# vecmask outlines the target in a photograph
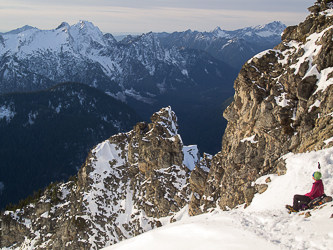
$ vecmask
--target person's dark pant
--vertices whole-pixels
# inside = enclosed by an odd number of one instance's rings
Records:
[[[300,211],[298,210],[300,209],[302,205],[307,205],[311,200],[312,199],[307,196],[303,195],[294,195],[293,203],[293,207],[296,211]]]

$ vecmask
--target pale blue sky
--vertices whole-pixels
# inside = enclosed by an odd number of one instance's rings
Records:
[[[81,20],[86,20],[92,22],[104,32],[108,32],[116,35],[120,33],[145,33],[151,31],[157,32],[164,31],[170,32],[177,31],[183,31],[189,29],[203,31],[209,31],[220,25],[221,29],[231,30],[268,23],[277,20],[289,25],[294,25],[304,20],[309,13],[307,8],[313,4],[316,0],[199,0],[80,0],[10,0],[0,0],[0,32],[12,30],[23,26],[27,24],[42,29],[54,29],[63,21],[74,24]]]

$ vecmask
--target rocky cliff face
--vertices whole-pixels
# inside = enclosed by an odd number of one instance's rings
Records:
[[[332,41],[333,29],[333,10],[328,8],[332,3],[322,4],[317,3],[314,7],[309,8],[312,12],[305,21],[296,26],[288,27],[282,35],[283,42],[273,49],[262,52],[244,64],[234,84],[235,91],[234,102],[224,111],[224,116],[229,122],[223,138],[221,151],[209,160],[210,171],[206,172],[198,165],[192,173],[190,181],[196,183],[193,195],[190,204],[190,211],[192,215],[199,214],[213,207],[218,206],[225,210],[241,204],[250,204],[255,193],[263,191],[265,187],[251,184],[259,177],[269,173],[284,174],[286,170],[282,156],[290,152],[295,153],[317,150],[332,146],[331,138],[333,137],[332,125],[333,99],[332,93],[333,73],[333,45]],[[206,185],[198,185],[199,182]]]
[[[184,212],[184,208],[189,201],[190,195],[189,182],[190,169],[198,160],[197,150],[196,146],[184,147],[178,132],[177,118],[171,108],[165,108],[153,115],[151,124],[139,123],[129,133],[120,133],[97,145],[91,152],[75,178],[66,183],[50,185],[36,202],[15,211],[6,211],[2,217],[2,230],[1,247],[9,247],[27,249],[96,249],[113,244],[122,240],[139,234],[164,224],[176,221]]]

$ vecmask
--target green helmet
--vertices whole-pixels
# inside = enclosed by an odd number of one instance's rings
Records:
[[[315,180],[320,180],[322,176],[323,175],[319,172],[315,172],[314,171],[313,176]]]

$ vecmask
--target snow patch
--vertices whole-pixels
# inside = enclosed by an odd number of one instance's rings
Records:
[[[254,144],[259,142],[254,140],[256,135],[253,135],[253,136],[246,138],[242,139],[241,142],[243,143],[247,141],[248,141]]]
[[[183,69],[182,72],[182,74],[188,77],[189,75],[188,76],[188,71],[185,69]]]
[[[187,166],[191,171],[194,169],[196,164],[198,163],[199,159],[199,151],[197,147],[197,145],[192,145],[188,146],[184,146],[183,149],[184,157],[183,164]]]
[[[123,92],[119,92],[115,94],[114,94],[110,92],[104,92],[107,94],[111,96],[116,99],[126,103],[126,96]]]
[[[333,84],[333,80],[332,76],[330,76],[333,71],[333,67],[328,67],[330,68],[323,69],[317,77],[318,81],[317,82],[317,88],[315,92],[313,93],[315,94],[320,91],[325,91],[327,87],[328,87]]]
[[[320,107],[321,101],[317,100],[316,100],[314,104],[313,104],[309,107],[308,112],[309,114],[311,112],[313,107],[318,107],[316,108]]]
[[[250,59],[249,59],[247,63],[250,64],[254,58],[259,59],[263,57],[263,56],[272,52],[280,52],[277,50],[268,49],[268,50],[263,51],[254,56]]]
[[[5,118],[7,123],[9,123],[13,118],[16,114],[15,110],[11,110],[13,109],[11,107],[9,107],[14,105],[11,103],[10,106],[8,106],[6,105],[0,106],[0,120],[4,119]]]
[[[259,36],[264,37],[269,37],[277,34],[273,33],[275,32],[269,31],[262,31],[255,33]]]
[[[306,41],[305,44],[292,42],[293,47],[298,51],[302,49],[304,50],[304,52],[303,56],[299,57],[297,63],[294,64],[289,67],[295,70],[294,74],[298,74],[299,72],[300,67],[304,62],[308,62],[310,67],[305,77],[318,74],[318,70],[317,72],[315,65],[312,64],[313,62],[314,57],[318,54],[321,49],[322,45],[317,45],[317,43],[325,33],[327,31],[333,27],[329,27],[319,33],[314,33],[309,36]]]
[[[148,104],[153,104],[154,102],[154,100],[150,98],[143,97],[140,93],[136,91],[132,88],[130,90],[126,89],[124,92],[126,95],[131,97],[139,101],[141,101]]]
[[[277,104],[278,105],[282,107],[287,107],[291,102],[291,100],[286,98],[287,93],[281,93],[280,96],[276,97],[274,97]]]
[[[38,113],[38,111],[32,112],[31,110],[30,113],[28,115],[28,121],[27,123],[31,125],[33,125],[35,120],[36,120]]]

